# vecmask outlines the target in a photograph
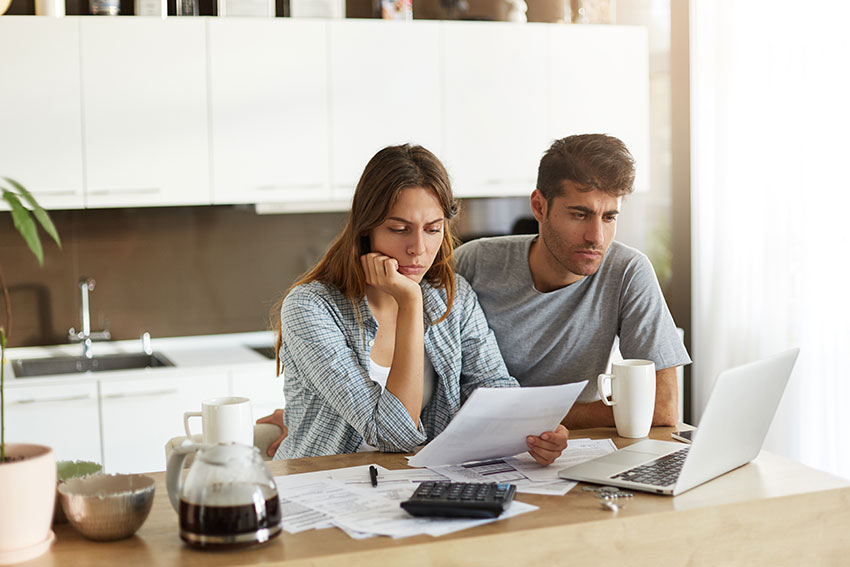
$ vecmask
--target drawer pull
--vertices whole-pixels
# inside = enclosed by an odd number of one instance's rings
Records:
[[[109,394],[103,397],[107,399],[137,398],[142,397],[161,396],[166,395],[175,394],[179,391],[176,389],[165,389],[163,390],[156,390],[145,392],[137,392],[123,393]]]
[[[36,196],[43,197],[77,196],[81,194],[80,192],[73,190],[66,190],[56,189],[54,190],[47,189],[43,190],[32,190],[31,193]]]
[[[71,401],[88,400],[94,397],[90,394],[80,394],[78,395],[62,396],[32,399],[24,399],[13,402],[13,404],[17,404],[21,405],[28,404],[45,403],[64,402]]]
[[[162,190],[158,187],[151,187],[147,188],[125,188],[103,189],[98,189],[88,190],[88,194],[93,195],[108,195],[131,194],[157,194]]]
[[[288,185],[274,184],[260,185],[256,186],[256,190],[261,191],[290,191],[304,189],[320,189],[324,188],[324,185],[320,183],[305,183],[301,184],[286,184]]]
[[[493,178],[485,180],[485,185],[496,186],[510,185],[533,186],[536,184],[536,180],[528,178]]]

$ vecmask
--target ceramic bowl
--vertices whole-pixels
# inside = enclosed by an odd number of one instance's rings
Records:
[[[114,475],[96,474],[84,477],[70,479],[60,485],[58,489],[61,505],[70,524],[87,538],[99,541],[109,541],[129,537],[139,529],[146,519],[152,506],[155,489],[155,481],[147,476],[136,474],[118,474]]]

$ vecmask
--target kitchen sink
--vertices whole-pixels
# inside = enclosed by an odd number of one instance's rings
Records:
[[[252,346],[251,349],[267,358],[271,359],[275,359],[275,351],[274,347],[270,346]]]
[[[98,372],[175,366],[168,358],[159,353],[130,353],[126,354],[107,355],[94,357],[90,359],[85,357],[55,357],[36,359],[20,359],[12,361],[12,368],[17,378],[64,374],[74,374],[88,372]]]

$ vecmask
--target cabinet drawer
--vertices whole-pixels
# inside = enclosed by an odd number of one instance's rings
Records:
[[[7,442],[36,443],[52,447],[57,460],[84,460],[102,462],[99,426],[98,393],[96,382],[84,384],[7,387],[5,394],[6,415],[5,420]]]

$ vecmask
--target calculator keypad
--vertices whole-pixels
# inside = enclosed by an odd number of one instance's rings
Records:
[[[499,516],[512,500],[515,493],[515,487],[509,484],[444,482],[422,482],[409,499],[400,505],[412,515],[420,516],[468,517],[477,518],[490,518]]]

